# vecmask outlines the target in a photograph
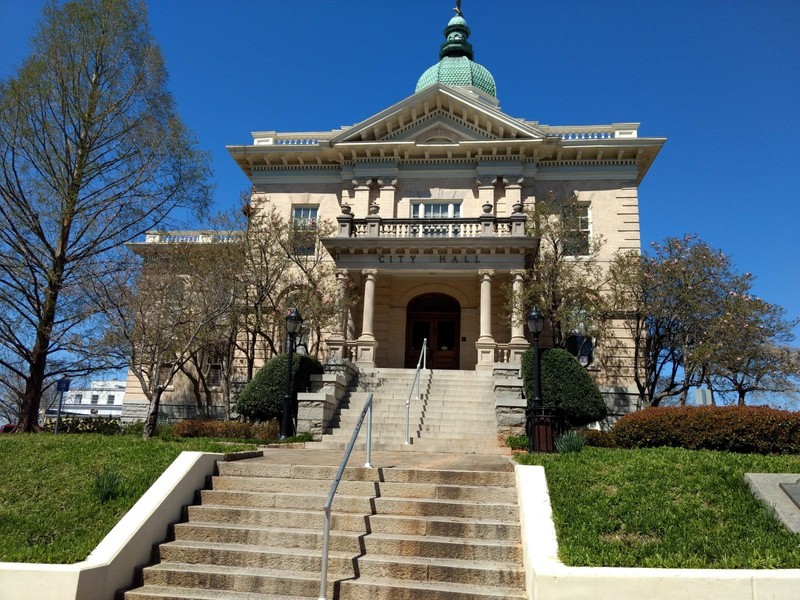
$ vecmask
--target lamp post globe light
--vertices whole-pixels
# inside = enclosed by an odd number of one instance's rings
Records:
[[[288,348],[286,387],[280,431],[280,439],[283,440],[290,437],[294,434],[293,428],[291,395],[292,363],[295,339],[297,334],[301,331],[303,319],[298,310],[294,308],[287,314],[286,319],[287,344]]]
[[[529,312],[526,319],[529,330],[534,335],[534,373],[535,377],[534,388],[534,397],[532,403],[527,403],[526,408],[526,431],[528,446],[528,452],[531,453],[539,449],[535,439],[536,435],[533,414],[534,411],[541,412],[542,405],[541,382],[541,366],[539,352],[539,336],[543,330],[544,318],[542,314],[534,306]]]

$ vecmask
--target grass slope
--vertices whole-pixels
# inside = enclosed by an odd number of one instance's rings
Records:
[[[185,450],[228,452],[255,446],[235,446],[199,439],[172,441],[144,440],[136,436],[104,436],[92,434],[70,435],[33,434],[0,436],[0,562],[72,563],[83,560],[179,454]],[[95,490],[95,475],[106,470],[121,475],[121,495],[103,503]]]
[[[569,566],[699,568],[756,568],[773,569],[800,568],[800,535],[789,532],[750,492],[743,478],[745,472],[800,473],[800,455],[770,456],[664,448],[633,450],[587,448],[579,453],[556,455],[517,455],[521,463],[544,465],[546,473],[559,543],[559,558]]]

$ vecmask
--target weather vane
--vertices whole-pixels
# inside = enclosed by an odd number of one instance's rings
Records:
[[[456,0],[456,6],[453,10],[456,14],[458,16],[463,18],[463,14],[461,8],[462,0]]]

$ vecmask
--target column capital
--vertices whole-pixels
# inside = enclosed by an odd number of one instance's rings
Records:
[[[476,181],[478,187],[494,187],[496,178],[492,177],[479,177]]]
[[[365,269],[361,271],[362,274],[368,277],[376,277],[378,273],[378,269]]]
[[[398,182],[397,178],[390,178],[387,177],[383,178],[378,178],[377,183],[378,187],[383,188],[391,189],[395,188]]]
[[[511,275],[516,278],[522,277],[526,274],[526,270],[524,269],[512,269],[510,272]]]
[[[349,277],[349,270],[347,269],[338,269],[337,268],[336,273],[337,278],[344,279],[348,277]]]
[[[352,181],[353,186],[358,189],[370,189],[372,182],[372,177],[360,177],[358,178],[354,178]]]
[[[495,272],[493,269],[482,269],[478,270],[478,275],[483,279],[490,278],[494,276]]]

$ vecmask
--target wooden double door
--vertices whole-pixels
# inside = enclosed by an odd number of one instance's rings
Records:
[[[458,369],[460,365],[459,355],[460,339],[460,305],[454,298],[443,294],[428,294],[418,297],[409,302],[407,309],[406,352],[405,367],[410,368],[416,367],[424,342],[427,338],[427,363],[429,368],[438,369]]]

